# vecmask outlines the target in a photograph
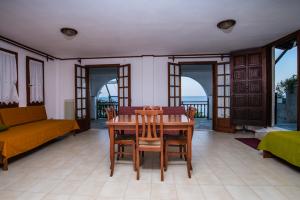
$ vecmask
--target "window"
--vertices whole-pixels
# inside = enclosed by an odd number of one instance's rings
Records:
[[[0,48],[0,106],[1,108],[6,107],[18,107],[19,98],[18,97],[18,69],[17,58],[18,56],[16,52],[14,52],[4,49]]]
[[[26,57],[26,73],[27,97],[27,105],[44,105],[44,62],[40,60],[34,58],[28,57]]]

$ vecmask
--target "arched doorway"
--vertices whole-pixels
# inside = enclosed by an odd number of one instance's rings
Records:
[[[210,100],[212,99],[209,95],[211,92],[210,86],[211,87],[210,81],[209,77],[207,80],[203,79],[202,80],[202,84],[198,81],[193,78],[186,76],[181,76],[181,95],[182,105],[186,107],[186,109],[190,106],[195,107],[197,111],[196,112],[196,119],[195,128],[198,129],[211,129],[212,126],[211,121],[212,114],[211,109],[212,109]],[[204,83],[207,82],[207,84]]]

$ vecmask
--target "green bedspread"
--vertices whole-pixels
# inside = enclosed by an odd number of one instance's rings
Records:
[[[263,138],[258,147],[259,150],[265,150],[270,152],[276,156],[277,156],[283,159],[296,166],[300,167],[300,132],[298,131],[275,131],[269,133]]]

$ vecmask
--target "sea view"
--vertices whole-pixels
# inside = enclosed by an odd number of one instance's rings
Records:
[[[182,101],[184,101],[186,103],[198,101],[207,101],[207,96],[182,96]],[[102,97],[101,96],[100,101],[107,102],[109,100],[108,97]],[[112,100],[115,102],[119,101],[118,100],[118,98],[116,97],[112,97]]]

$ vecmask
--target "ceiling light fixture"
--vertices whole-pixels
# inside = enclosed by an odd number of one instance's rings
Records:
[[[228,19],[226,20],[220,21],[217,25],[218,28],[224,32],[231,32],[231,31],[235,25],[236,23],[236,21],[232,19]]]
[[[67,36],[67,38],[71,38],[75,37],[78,33],[78,31],[72,28],[65,27],[60,29],[61,33],[65,36]]]

